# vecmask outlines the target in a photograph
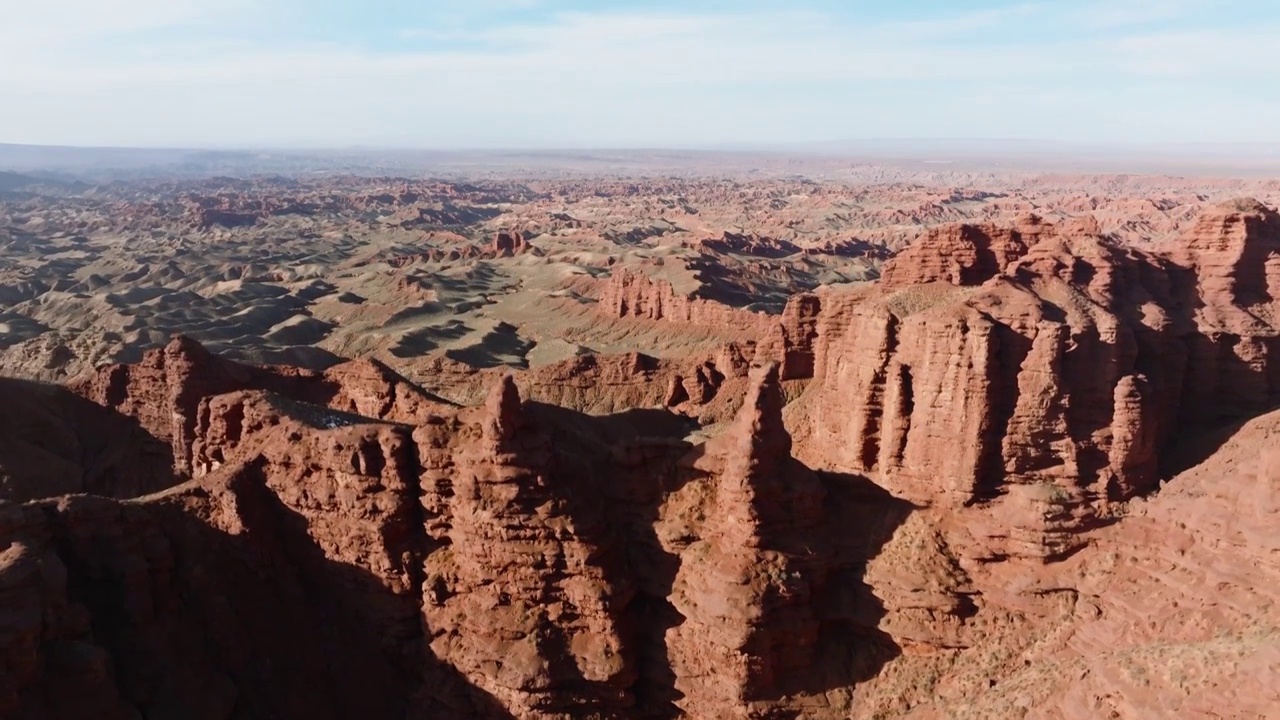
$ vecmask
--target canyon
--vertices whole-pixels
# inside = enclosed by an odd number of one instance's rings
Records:
[[[1276,183],[1192,178],[922,174],[885,169],[835,179],[682,177],[360,178],[138,181],[0,197],[0,566],[0,717],[26,720],[208,718],[1028,718],[1273,717],[1280,699],[1280,231]]]

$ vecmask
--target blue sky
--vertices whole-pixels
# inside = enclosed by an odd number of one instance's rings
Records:
[[[875,138],[1023,138],[1094,142],[1280,142],[1280,4],[1270,0],[1025,0],[844,0],[703,0],[640,2],[625,0],[365,0],[0,0],[0,142],[97,145],[241,147],[682,147],[817,142]]]

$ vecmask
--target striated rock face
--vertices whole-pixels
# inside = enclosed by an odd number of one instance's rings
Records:
[[[1275,449],[1280,430],[1280,414],[1272,413],[1249,422],[1238,430],[1201,464],[1170,480],[1154,498],[1135,502],[1128,517],[1098,533],[1093,545],[1048,572],[1023,568],[997,579],[1024,588],[1015,601],[1027,610],[1030,598],[1060,598],[1056,609],[1037,619],[1036,641],[1020,649],[1016,640],[1003,636],[1005,662],[994,649],[961,655],[978,673],[951,670],[909,718],[981,718],[1005,716],[1012,707],[1028,716],[1076,720],[1100,717],[1270,717],[1280,700],[1275,678],[1280,664],[1280,629],[1275,612],[1280,571],[1273,528],[1279,508],[1280,469]]]
[[[523,398],[595,415],[623,412],[639,408],[664,408],[706,424],[713,424],[730,418],[740,402],[755,349],[727,343],[712,355],[665,359],[638,353],[611,355],[584,353],[560,362],[531,369],[518,374]],[[468,367],[456,372],[462,376],[449,380],[451,396],[479,401],[498,376],[493,370],[478,370]],[[442,373],[437,373],[431,379],[436,382]]]
[[[422,519],[419,463],[412,427],[382,422],[262,390],[237,391],[199,398],[187,453],[196,480],[127,505],[86,498],[46,502],[44,506],[0,506],[28,518],[16,530],[0,523],[0,547],[9,547],[0,571],[0,587],[16,587],[14,601],[33,609],[36,625],[0,630],[0,645],[21,664],[0,688],[0,716],[19,709],[19,717],[132,717],[137,707],[150,716],[212,717],[476,717],[494,702],[428,653],[421,614],[423,565],[428,543]],[[336,394],[341,402],[377,397],[378,382],[362,389],[349,385]],[[65,655],[71,664],[63,669],[49,658]],[[316,388],[298,386],[299,395]]]
[[[782,424],[782,393],[776,364],[757,371],[741,410],[730,429],[688,460],[707,494],[697,538],[683,547],[670,601],[685,620],[667,635],[677,690],[684,695],[679,704],[691,716],[751,716],[781,699],[803,674],[813,669],[820,625],[814,610],[814,588],[824,570],[801,559],[803,533],[821,523],[822,488],[815,475],[793,465],[790,455],[790,438]]]
[[[771,360],[781,363],[780,376],[783,380],[812,378],[814,368],[814,342],[817,336],[817,324],[821,306],[820,298],[814,295],[802,294],[791,297],[786,306],[779,321],[774,328],[762,341],[757,349],[757,356],[766,361]]]
[[[1177,253],[1180,259],[1196,272],[1198,293],[1210,308],[1220,311],[1227,308],[1247,309],[1273,305],[1280,297],[1280,215],[1253,199],[1240,199],[1215,206],[1205,211],[1185,236]],[[1211,315],[1210,320],[1229,320]]]
[[[927,232],[913,244],[885,264],[881,273],[881,284],[889,289],[933,282],[944,282],[961,286],[978,285],[1003,271],[1009,263],[1023,256],[1050,226],[1036,216],[1026,216],[1011,228],[989,225],[956,224],[939,227]]]
[[[739,362],[726,357],[712,364],[724,368],[716,372],[738,377],[745,375],[743,368],[752,361],[781,363],[781,377],[785,380],[808,379],[813,375],[813,349],[820,306],[819,297],[811,294],[798,294],[788,300],[780,317],[734,308],[709,300],[678,295],[667,281],[653,279],[624,268],[615,271],[601,292],[600,309],[613,318],[630,318],[668,323],[677,328],[682,325],[728,329],[742,338],[744,343],[725,349],[724,354],[744,356]],[[699,391],[686,387],[694,398],[699,396]]]
[[[106,716],[135,707],[207,712],[213,718],[275,715],[285,717],[636,717],[784,714],[805,706],[847,710],[853,678],[887,657],[884,643],[838,652],[852,636],[878,637],[869,593],[855,581],[884,529],[847,538],[847,529],[879,516],[901,518],[901,507],[882,495],[853,502],[845,480],[824,479],[790,457],[790,438],[782,424],[783,388],[777,363],[755,370],[731,427],[704,446],[683,441],[688,421],[660,409],[597,418],[523,400],[510,376],[495,384],[483,406],[463,409],[436,402],[377,363],[347,363],[323,375],[230,365],[183,341],[123,372],[129,397],[196,399],[179,448],[194,480],[129,503],[86,498],[1,507],[18,515],[5,532],[0,601],[29,619],[0,631],[12,682],[0,688],[0,709],[31,708],[42,717]],[[87,669],[54,672],[68,642]],[[150,404],[117,402],[163,433]],[[72,705],[50,707],[52,688],[65,688]],[[290,664],[254,664],[287,653],[301,653]],[[204,362],[211,378],[177,374]],[[274,615],[290,616],[268,633],[260,628]],[[29,620],[66,612],[66,624]],[[124,600],[106,588],[132,587]]]
[[[381,599],[360,597],[360,587],[350,587],[352,606],[377,608],[384,636],[390,643],[417,636],[417,566],[423,551],[418,523],[417,464],[410,427],[377,423],[260,392],[236,392],[202,400],[192,453],[196,477],[203,476],[229,463],[256,461],[269,488],[287,510],[293,513],[328,560],[361,567],[378,580]],[[393,609],[388,599],[395,598],[400,607]]]
[[[494,237],[489,249],[489,255],[496,258],[511,257],[536,250],[529,242],[524,233],[498,232]]]
[[[191,448],[196,439],[202,401],[209,397],[238,390],[252,389],[269,391],[370,418],[417,423],[448,403],[421,390],[376,360],[357,360],[339,364],[321,373],[283,366],[253,367],[214,356],[190,338],[177,337],[161,350],[151,351],[136,365],[107,365],[75,383],[71,388],[82,397],[135,419],[146,432],[170,444],[175,470],[184,477],[196,472]]]
[[[215,227],[230,228],[253,226],[259,219],[258,214],[241,212],[221,208],[195,207],[190,210],[190,222],[196,229],[207,230]]]
[[[431,648],[440,659],[454,667],[478,687],[494,695],[516,718],[571,717],[582,713],[619,714],[634,702],[628,689],[635,676],[624,615],[631,595],[616,546],[600,507],[599,489],[591,486],[589,471],[557,452],[550,437],[525,423],[518,391],[509,376],[496,384],[479,417],[479,437],[446,462],[430,462],[423,475],[429,528],[437,548],[426,558],[423,606],[424,621],[431,630]],[[430,445],[428,432],[419,437]]]
[[[0,716],[42,718],[231,717],[402,717],[416,682],[400,663],[401,648],[387,647],[401,640],[383,635],[383,586],[359,567],[331,562],[267,485],[262,466],[255,464],[235,468],[134,504],[79,495],[30,505],[0,505],[0,602],[6,619],[0,630]]]
[[[891,489],[919,501],[965,504],[998,500],[1016,485],[1052,484],[1072,495],[1119,499],[1154,488],[1162,452],[1197,429],[1263,409],[1280,400],[1273,354],[1280,332],[1270,321],[1273,304],[1255,305],[1247,323],[1214,308],[1235,306],[1204,250],[1190,267],[1170,258],[1121,247],[1107,238],[1052,232],[1040,225],[1039,240],[1001,271],[972,288],[968,271],[925,274],[954,282],[900,287],[886,270],[886,287],[869,292],[825,295],[816,325],[814,378],[805,397],[789,413],[800,437],[800,455],[812,464],[874,474]],[[1272,254],[1271,215],[1258,210],[1249,222],[1230,214],[1219,219],[1224,235],[1239,234],[1239,244],[1263,258]],[[1201,225],[1186,242],[1194,250],[1207,232]],[[1240,235],[1236,226],[1256,228]],[[1018,230],[1008,238],[1031,236]]]
[[[323,381],[308,389],[306,399],[333,409],[365,417],[403,423],[417,424],[425,422],[451,403],[424,391],[377,360],[361,359],[335,365],[323,372]]]
[[[111,365],[103,367],[73,385],[73,390],[92,401],[136,419],[144,430],[171,444],[175,467],[180,474],[189,475],[192,471],[191,445],[195,438],[198,406],[203,398],[239,389],[280,387],[315,378],[313,374],[288,368],[261,368],[244,365],[214,356],[193,340],[177,336],[161,350],[149,352],[137,365]]]
[[[628,353],[623,355],[607,356],[585,354],[529,372],[524,379],[529,399],[595,413],[610,413],[638,407],[657,407],[661,402],[664,378],[668,383],[679,376],[681,363],[675,363],[639,353]]]
[[[767,315],[729,307],[706,299],[690,297],[676,293],[668,281],[655,280],[626,268],[618,268],[612,275],[601,291],[599,303],[601,311],[614,318],[635,318],[649,320],[664,320],[675,323],[739,328],[748,334],[767,325]]]
[[[775,259],[802,253],[801,247],[787,240],[761,236],[754,234],[742,234],[725,231],[720,238],[707,238],[696,243],[699,247],[715,252],[736,254]]]

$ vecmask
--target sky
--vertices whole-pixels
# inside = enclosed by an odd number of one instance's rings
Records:
[[[1105,143],[1280,143],[1280,2],[1261,0],[689,0],[0,0],[0,142],[141,147],[686,148],[818,143],[876,138],[1010,138]]]

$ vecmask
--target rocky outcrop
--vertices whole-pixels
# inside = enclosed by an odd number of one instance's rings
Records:
[[[432,629],[431,646],[436,655],[500,701],[515,717],[574,717],[585,712],[613,717],[634,703],[628,689],[635,674],[623,620],[631,592],[621,572],[620,558],[584,468],[556,452],[549,437],[525,422],[518,392],[509,376],[496,385],[481,412],[478,437],[443,467],[427,467],[423,487],[435,489],[425,499],[437,548],[426,558],[423,608],[424,622]]]
[[[1270,413],[1211,440],[1220,447],[1197,466],[1169,480],[1157,496],[1133,503],[1129,516],[1096,534],[1094,544],[1047,572],[1024,567],[986,581],[988,590],[997,583],[1015,583],[1022,591],[997,603],[987,601],[981,613],[1016,624],[1018,612],[1040,605],[1034,643],[1020,642],[1015,633],[994,630],[995,643],[980,641],[958,655],[964,668],[939,654],[911,669],[938,678],[930,693],[910,716],[926,718],[976,718],[1005,716],[1011,708],[1053,708],[1050,717],[1077,720],[1102,716],[1123,718],[1220,716],[1266,718],[1280,700],[1274,681],[1279,660],[1276,581],[1280,578],[1274,533],[1280,472],[1274,447],[1280,431],[1280,415]],[[885,679],[898,671],[891,665]]]
[[[885,264],[881,272],[881,283],[889,289],[933,282],[944,282],[960,286],[979,285],[1003,271],[1009,263],[1021,257],[1052,227],[1036,215],[1021,217],[1013,227],[964,224],[945,225],[927,232],[913,244]]]
[[[524,233],[498,232],[490,245],[489,251],[494,258],[509,257],[537,250],[529,242]]]
[[[756,355],[763,362],[773,361],[781,363],[780,376],[784,380],[812,378],[814,368],[814,342],[817,337],[817,324],[822,303],[817,295],[799,294],[789,299],[778,322],[757,347]]]
[[[671,595],[672,604],[685,620],[671,632],[668,643],[682,710],[692,716],[751,716],[777,703],[814,664],[820,624],[814,610],[814,587],[825,568],[813,567],[801,557],[804,533],[822,522],[822,489],[815,475],[794,465],[790,455],[790,438],[782,424],[783,396],[776,364],[757,371],[738,416],[728,430],[687,460],[705,494],[702,525],[696,531],[697,539],[680,547],[681,562]]]
[[[449,403],[418,388],[377,360],[358,360],[336,365],[321,373],[284,366],[251,366],[215,356],[192,339],[178,336],[162,349],[148,352],[140,363],[106,365],[71,386],[78,395],[133,419],[147,432],[171,446],[174,468],[180,476],[190,477],[196,470],[191,450],[197,436],[201,402],[209,397],[240,390],[264,390],[369,418],[418,423]]]
[[[195,480],[126,506],[89,498],[47,502],[41,506],[0,506],[35,521],[35,528],[0,528],[0,547],[10,547],[0,571],[0,586],[17,585],[18,600],[46,618],[42,626],[0,630],[0,644],[17,654],[16,685],[0,686],[0,715],[21,707],[20,717],[116,717],[133,717],[132,712],[222,718],[249,716],[476,717],[494,702],[428,654],[421,615],[423,564],[427,546],[420,501],[418,456],[412,427],[378,421],[302,400],[326,389],[325,384],[285,384],[295,398],[256,389],[198,398],[188,451]],[[417,409],[405,383],[396,396],[410,405],[378,398],[378,382],[357,390],[350,379],[378,368],[356,366],[332,379],[348,381],[332,396],[374,410]],[[50,659],[70,652],[66,670]],[[440,417],[417,415],[423,423],[441,422]],[[239,382],[253,384],[252,372]]]
[[[1280,214],[1253,199],[1239,199],[1208,208],[1184,236],[1175,256],[1195,271],[1198,295],[1206,301],[1205,320],[1230,322],[1241,319],[1218,315],[1231,308],[1238,312],[1274,305],[1280,297]]]
[[[418,509],[418,464],[410,427],[380,423],[258,391],[240,392],[206,398],[201,403],[192,451],[194,473],[198,478],[227,465],[251,462],[261,471],[265,484],[323,555],[324,561],[360,568],[366,576],[359,582],[336,582],[331,590],[352,607],[370,615],[366,622],[377,630],[389,652],[411,653],[398,661],[411,667],[419,662],[412,645],[420,635],[418,615],[420,563],[424,551]]]
[[[782,423],[783,388],[777,363],[755,371],[735,420],[723,435],[691,449],[687,420],[659,409],[597,418],[522,400],[510,376],[495,384],[484,406],[463,409],[436,402],[377,363],[347,363],[324,375],[230,365],[182,342],[124,374],[131,401],[101,411],[155,423],[147,396],[175,407],[202,388],[242,387],[196,397],[185,453],[193,480],[126,504],[76,498],[68,508],[91,507],[92,521],[45,505],[8,506],[39,526],[8,542],[0,587],[19,587],[0,601],[49,614],[71,605],[78,624],[21,624],[0,633],[17,680],[4,687],[3,707],[39,707],[46,717],[77,717],[80,711],[47,707],[50,689],[61,682],[109,718],[112,707],[202,707],[214,718],[233,717],[233,707],[293,718],[312,702],[329,706],[319,717],[638,717],[714,713],[730,702],[736,713],[774,714],[806,703],[848,708],[848,690],[816,699],[853,681],[847,653],[826,658],[851,633],[874,633],[875,618],[842,598],[868,597],[829,578],[856,576],[875,543],[846,529],[862,522],[822,504],[846,493],[790,458],[790,439]],[[80,674],[51,674],[48,656],[67,642],[82,644],[93,667]],[[36,587],[81,560],[80,551],[128,576],[74,566],[64,589]],[[301,649],[286,682],[251,661]],[[259,626],[302,592],[308,599],[269,634]],[[835,504],[869,519],[891,505],[845,499]],[[189,599],[190,592],[226,584],[228,611],[219,602]],[[83,550],[71,550],[56,529],[63,521],[84,531]],[[335,688],[315,697],[290,699],[310,683]],[[123,581],[131,590],[122,607],[106,589]],[[350,673],[357,685],[331,682],[331,673]],[[90,629],[105,622],[115,635],[106,639]],[[210,369],[196,380],[175,370]],[[217,560],[193,561],[198,552],[213,552]],[[332,658],[345,643],[351,649],[339,662]],[[355,696],[366,684],[378,697]]]
[[[678,376],[680,364],[640,353],[607,356],[584,354],[530,371],[523,378],[528,399],[599,414],[622,411],[631,408],[660,406],[664,379]]]
[[[192,471],[191,446],[195,438],[198,407],[203,398],[239,389],[258,388],[277,388],[316,378],[312,373],[287,368],[272,369],[243,365],[213,355],[195,341],[184,337],[176,337],[161,350],[148,352],[140,363],[133,365],[116,364],[102,367],[72,386],[77,393],[101,405],[133,418],[149,433],[171,444],[175,468],[180,474],[189,475]]]
[[[788,240],[761,236],[757,234],[746,234],[724,231],[720,238],[708,238],[700,240],[696,245],[701,249],[719,253],[726,253],[774,259],[784,258],[801,252],[801,248]]]
[[[803,398],[788,412],[802,458],[813,465],[872,475],[897,494],[929,504],[1010,506],[1009,519],[1024,518],[1029,534],[1008,546],[1010,551],[1057,558],[1078,545],[1055,535],[1089,527],[1106,503],[1154,489],[1161,472],[1160,459],[1184,437],[1280,403],[1280,383],[1273,363],[1280,331],[1270,320],[1276,304],[1258,297],[1244,319],[1232,281],[1215,279],[1216,269],[1232,265],[1215,257],[1272,256],[1272,213],[1256,209],[1207,219],[1221,229],[1215,233],[1199,226],[1186,241],[1187,252],[1163,255],[1126,248],[1077,226],[1060,232],[1036,222],[1037,240],[1026,230],[981,234],[985,238],[1002,237],[1008,266],[973,260],[978,254],[946,253],[949,270],[922,270],[925,284],[901,286],[902,275],[887,274],[883,288],[823,294],[814,340],[815,376]],[[1042,523],[1038,504],[1045,484],[1065,499],[1062,510],[1044,510],[1056,519]],[[979,248],[974,229],[959,230],[960,248]],[[1205,245],[1205,236],[1237,237],[1216,250]],[[932,243],[950,236],[935,232]]]
[[[453,403],[427,392],[397,373],[385,364],[375,359],[357,359],[336,365],[324,371],[323,380],[307,393],[306,400],[336,410],[370,418],[401,423],[423,424]]]
[[[828,240],[816,246],[804,248],[803,252],[808,255],[826,255],[849,258],[864,258],[882,260],[889,259],[893,255],[884,245],[857,238],[852,238],[841,240]]]
[[[428,227],[463,227],[490,220],[502,214],[502,210],[497,208],[463,204],[446,200],[425,206],[421,202],[403,207],[390,216],[391,220],[405,228]]]
[[[514,372],[525,399],[594,415],[605,415],[639,409],[664,408],[705,424],[715,424],[731,417],[741,401],[749,369],[755,356],[755,347],[728,343],[713,354],[672,359],[659,358],[635,352],[612,355],[582,353],[560,362]],[[437,384],[446,379],[449,396],[470,402],[479,402],[499,376],[509,371],[505,368],[478,369],[456,363],[438,362],[431,365],[431,380]]]
[[[664,320],[671,323],[738,328],[748,335],[755,330],[766,326],[766,315],[728,306],[709,300],[682,295],[676,292],[668,281],[656,280],[626,268],[616,269],[601,291],[599,302],[602,312],[613,318],[633,318],[647,320]]]
[[[817,295],[805,293],[795,295],[788,299],[779,317],[732,307],[710,300],[676,295],[668,281],[652,279],[624,268],[615,271],[602,292],[600,303],[601,309],[612,317],[622,319],[630,318],[668,323],[676,327],[682,325],[730,329],[744,340],[724,350],[729,354],[746,354],[742,362],[729,361],[718,363],[730,371],[720,373],[739,377],[746,376],[740,370],[753,361],[762,364],[777,362],[781,364],[782,380],[808,379],[813,375],[813,345],[817,336],[816,327],[821,304]],[[686,387],[691,396],[698,397],[700,390]]]
[[[208,230],[218,227],[229,229],[252,226],[260,219],[258,213],[240,212],[222,208],[197,207],[192,209],[190,223],[196,228],[202,230]]]
[[[6,620],[0,627],[0,715],[8,717],[77,718],[192,717],[405,717],[417,682],[415,670],[400,663],[407,647],[392,647],[405,638],[383,635],[387,623],[377,622],[392,596],[361,567],[331,562],[269,488],[262,466],[254,464],[232,468],[136,504],[76,495],[26,506],[0,505],[0,599]],[[428,704],[428,715],[441,708]]]
[[[492,240],[483,245],[470,244],[466,238],[452,233],[442,232],[433,232],[429,235],[437,245],[418,253],[387,258],[386,263],[397,268],[405,268],[418,262],[429,263],[455,262],[462,260],[488,260],[514,257],[526,254],[538,256],[542,254],[538,248],[529,242],[530,234],[519,231],[495,233]]]

